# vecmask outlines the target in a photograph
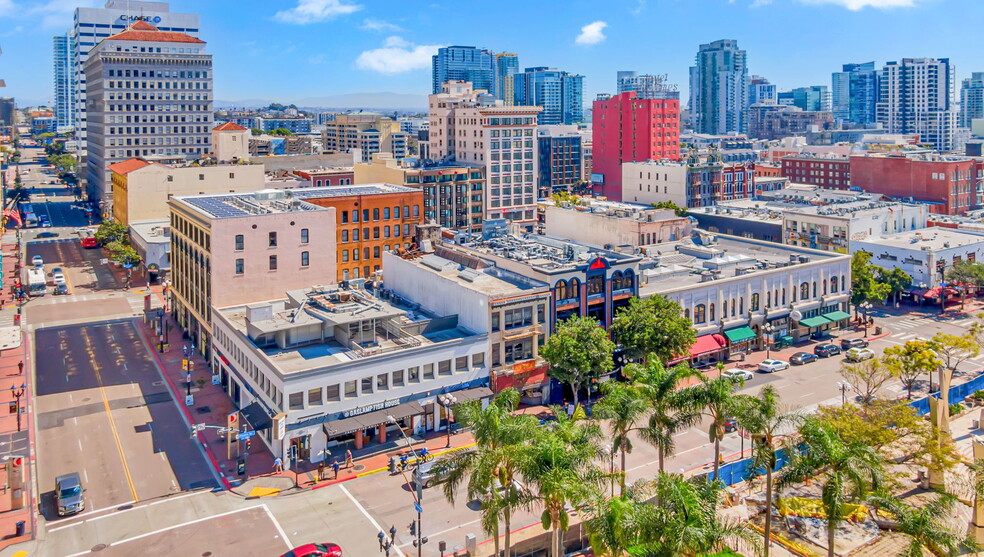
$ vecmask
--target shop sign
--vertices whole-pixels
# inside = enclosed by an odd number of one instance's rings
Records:
[[[513,365],[513,373],[516,374],[526,373],[530,372],[534,370],[536,366],[535,360],[530,360],[522,362]]]
[[[358,407],[343,412],[343,417],[347,418],[392,407],[399,406],[399,400],[386,400],[388,401],[379,402],[374,404]]]

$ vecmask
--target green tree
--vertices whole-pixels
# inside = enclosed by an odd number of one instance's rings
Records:
[[[256,128],[250,128],[251,134],[251,135],[256,136],[263,135],[267,132],[264,132],[262,129]]]
[[[978,288],[984,286],[984,264],[976,262],[962,260],[950,268],[945,274],[945,278],[946,282],[953,286],[960,288],[961,294],[961,308],[963,308],[968,288]]]
[[[631,364],[625,368],[624,373],[633,381],[650,410],[648,422],[640,433],[642,439],[657,448],[658,454],[659,471],[663,472],[666,458],[672,455],[675,449],[675,434],[685,427],[690,427],[700,419],[700,410],[690,403],[688,390],[678,389],[684,380],[697,380],[700,374],[688,366],[682,365],[667,369],[659,360],[651,360],[647,366]]]
[[[871,263],[872,253],[859,251],[853,254],[851,264],[851,304],[857,306],[866,301],[882,303],[891,293],[891,285],[878,281],[878,272],[880,268]]]
[[[955,335],[942,332],[936,333],[929,341],[929,348],[933,350],[946,368],[955,372],[963,362],[978,355],[981,349],[975,338],[973,327],[970,333],[963,335]]]
[[[920,376],[924,374],[930,374],[939,368],[943,363],[939,358],[936,352],[931,349],[928,341],[922,340],[911,340],[902,345],[892,346],[884,350],[883,362],[894,370],[895,374],[907,389],[907,398],[911,400],[913,387]]]
[[[819,478],[821,485],[821,501],[826,513],[828,557],[835,557],[835,535],[838,524],[843,520],[845,505],[853,501],[863,501],[870,493],[875,492],[881,487],[883,475],[883,460],[874,448],[857,442],[845,442],[830,425],[811,416],[805,420],[799,429],[799,439],[787,442],[785,447],[790,459],[788,464],[781,469],[776,484],[777,492],[813,477]]]
[[[842,362],[839,374],[850,384],[852,389],[858,394],[863,407],[870,405],[874,401],[878,391],[889,381],[897,377],[897,370],[894,366],[886,365],[879,357],[854,363]]]
[[[878,267],[877,270],[877,281],[882,284],[887,284],[890,290],[889,294],[897,303],[900,294],[912,285],[912,278],[909,274],[898,268],[893,268],[890,270]]]
[[[609,475],[602,472],[596,465],[602,434],[599,425],[592,421],[571,419],[558,407],[554,407],[557,420],[537,429],[537,433],[527,446],[519,469],[534,502],[542,508],[541,523],[544,529],[551,531],[550,553],[551,557],[563,557],[562,533],[569,527],[569,516],[565,507],[574,507],[594,498]]]
[[[531,415],[516,415],[512,413],[518,405],[519,393],[512,388],[501,391],[484,410],[479,401],[470,401],[457,405],[454,410],[456,421],[466,427],[471,428],[477,447],[476,451],[457,451],[437,462],[434,467],[434,476],[446,480],[442,488],[445,496],[453,505],[461,484],[466,484],[466,496],[471,500],[484,496],[482,508],[482,524],[487,534],[493,536],[497,556],[499,552],[499,518],[505,529],[504,539],[505,555],[511,555],[511,519],[514,511],[529,504],[525,494],[516,488],[519,470],[527,441],[535,435],[539,422]]]
[[[961,549],[977,552],[979,547],[948,527],[947,523],[954,514],[957,499],[953,494],[943,493],[931,497],[930,502],[921,501],[918,506],[910,505],[894,497],[882,496],[873,496],[868,498],[868,503],[877,508],[884,509],[893,514],[898,525],[897,530],[911,537],[911,543],[900,555],[906,557],[922,557],[925,549],[936,555],[945,555],[949,557],[955,557],[961,553]]]
[[[267,132],[269,135],[284,136],[292,136],[295,134],[288,129],[284,128],[278,128]]]
[[[691,405],[711,420],[708,431],[709,439],[714,445],[714,479],[719,479],[720,453],[720,443],[725,434],[725,421],[737,412],[739,399],[735,395],[737,385],[730,377],[720,377],[709,379],[701,375],[700,381],[697,385],[686,390],[687,404]]]
[[[108,220],[101,222],[93,236],[100,244],[105,246],[111,243],[125,241],[128,236],[128,230],[127,226],[117,221]]]
[[[580,390],[614,367],[612,356],[615,346],[604,329],[593,319],[589,317],[576,316],[559,323],[556,329],[540,350],[540,354],[550,365],[547,375],[571,386],[573,392],[574,406],[578,406]]]
[[[679,217],[683,217],[687,216],[688,210],[686,207],[681,207],[671,201],[659,201],[661,202],[652,203],[651,206],[658,209],[664,209],[673,210],[675,214]]]
[[[688,353],[696,338],[696,334],[691,321],[685,317],[679,304],[665,296],[658,294],[645,299],[632,298],[627,306],[619,309],[611,326],[611,331],[615,340],[624,347],[628,358],[646,363],[652,358],[656,358],[665,363]]]
[[[620,489],[620,495],[625,493],[626,485],[626,457],[633,449],[630,433],[642,429],[641,423],[646,419],[649,412],[649,406],[638,386],[628,383],[611,381],[602,385],[602,391],[605,396],[594,406],[593,417],[598,419],[607,420],[611,435],[610,459],[621,450],[621,471],[619,475]]]
[[[764,555],[768,557],[771,543],[773,490],[774,486],[773,473],[777,465],[776,437],[784,431],[798,422],[798,416],[783,411],[780,405],[780,397],[773,386],[765,385],[756,397],[739,395],[737,416],[740,424],[750,435],[752,442],[752,466],[756,471],[764,469],[766,477],[766,499]]]
[[[128,265],[135,266],[139,264],[141,260],[139,255],[134,248],[122,241],[115,241],[110,243],[106,247],[110,259],[122,265]]]

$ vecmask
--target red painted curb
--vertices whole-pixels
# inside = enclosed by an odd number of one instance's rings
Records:
[[[307,489],[315,490],[356,479],[360,476],[354,475],[349,477],[340,479],[335,479],[323,482],[315,485]]]

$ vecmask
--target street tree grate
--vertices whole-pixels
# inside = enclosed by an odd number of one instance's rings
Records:
[[[211,412],[211,408],[208,406],[203,406],[196,408],[196,412],[200,414],[207,414]]]

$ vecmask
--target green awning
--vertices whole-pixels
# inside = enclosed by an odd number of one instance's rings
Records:
[[[814,317],[801,320],[799,323],[802,326],[810,328],[819,327],[831,323],[830,320],[822,316],[818,316]]]
[[[725,331],[724,333],[731,343],[736,343],[746,341],[755,338],[756,335],[752,329],[746,326],[741,327]]]
[[[823,313],[823,317],[833,322],[842,321],[840,320],[850,319],[850,314],[846,312],[840,311],[836,311],[824,314]]]

